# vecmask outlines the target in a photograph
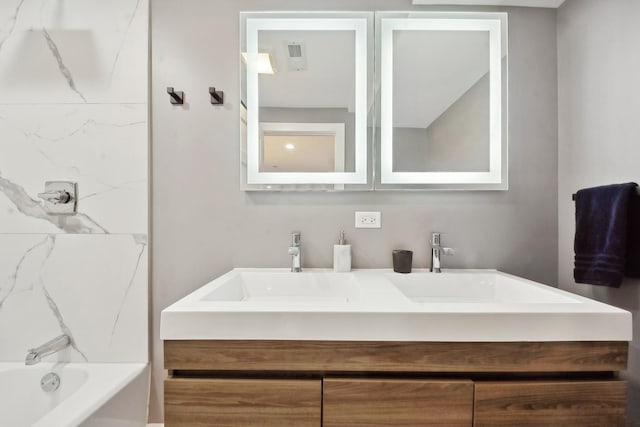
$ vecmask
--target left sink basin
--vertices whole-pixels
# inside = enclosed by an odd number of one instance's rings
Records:
[[[263,271],[257,272],[245,271],[232,275],[225,281],[208,293],[202,296],[201,301],[239,302],[243,301],[286,302],[318,302],[322,301],[331,302],[351,302],[357,299],[360,292],[355,277],[349,273],[336,273],[328,271],[305,271],[298,273],[293,273],[280,271],[268,272]]]

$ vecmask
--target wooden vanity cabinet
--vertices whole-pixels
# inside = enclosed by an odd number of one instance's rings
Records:
[[[323,400],[322,407],[324,427],[375,426],[434,426],[467,427],[472,425],[473,411],[473,382],[468,380],[424,380],[388,379],[324,378],[323,383]]]
[[[476,426],[625,426],[626,384],[617,378],[618,372],[626,368],[628,343],[624,342],[535,342],[483,343],[437,342],[293,341],[192,340],[188,341],[165,341],[165,366],[170,372],[165,384],[165,427],[240,426]]]
[[[207,426],[219,426],[312,427],[317,427],[321,425],[322,380],[241,379],[207,378],[170,378],[165,381],[165,425],[186,427]]]
[[[625,381],[565,381],[515,381],[475,382],[474,414],[474,427],[523,426],[595,426],[625,426],[626,390]]]

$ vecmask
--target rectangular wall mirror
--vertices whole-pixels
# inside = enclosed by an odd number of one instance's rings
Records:
[[[242,107],[241,111],[242,187],[246,191],[319,190],[504,190],[508,189],[507,62],[507,13],[473,12],[241,12]]]
[[[502,13],[459,13],[437,12],[393,13],[376,13],[376,66],[380,90],[378,101],[380,138],[377,165],[376,189],[480,189],[499,190],[508,188],[507,113],[507,15]]]
[[[370,189],[372,185],[371,160],[369,143],[372,123],[373,47],[373,13],[326,13],[249,12],[241,14],[242,106],[241,116],[243,184],[244,190],[319,190]]]

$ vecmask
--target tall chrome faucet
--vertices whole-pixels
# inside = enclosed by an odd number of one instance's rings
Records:
[[[62,350],[71,345],[71,340],[69,336],[65,334],[63,334],[51,340],[36,348],[29,349],[27,355],[25,359],[25,365],[32,365],[36,364],[40,362],[42,357],[58,352]]]
[[[431,250],[432,248],[431,266],[430,271],[436,273],[441,273],[441,255],[451,255],[455,254],[455,250],[453,248],[443,247],[441,245],[441,232],[432,232],[431,237]]]
[[[292,241],[291,245],[288,249],[288,254],[292,256],[291,265],[291,272],[301,272],[302,268],[301,267],[301,248],[300,244],[301,240],[301,232],[297,231],[292,233]]]

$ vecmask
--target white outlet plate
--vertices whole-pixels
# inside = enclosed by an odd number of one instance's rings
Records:
[[[381,212],[355,212],[355,228],[381,228]]]

